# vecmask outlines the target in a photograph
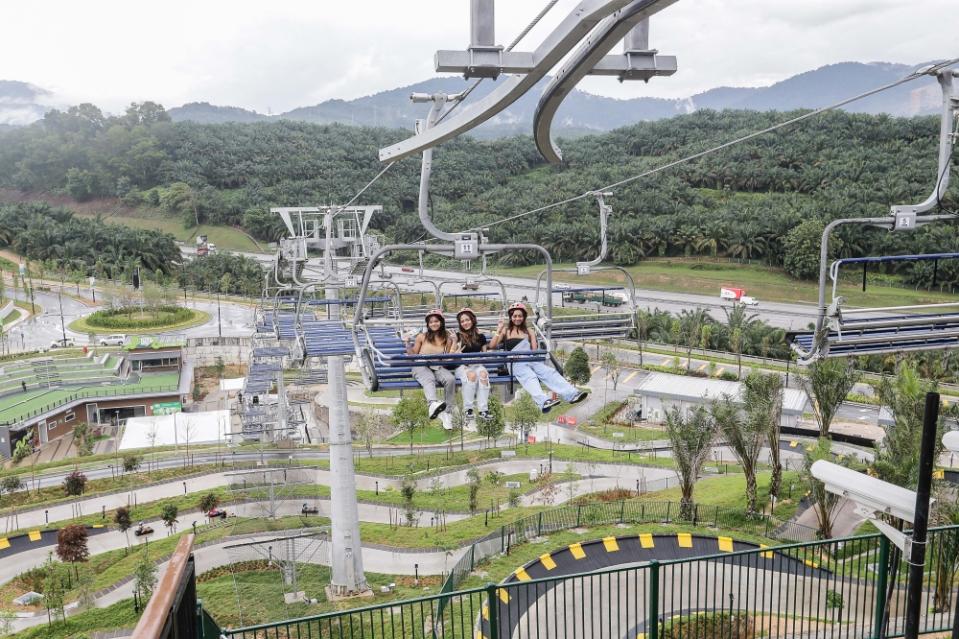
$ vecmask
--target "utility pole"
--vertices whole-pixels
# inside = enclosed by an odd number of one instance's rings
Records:
[[[62,291],[64,284],[64,278],[61,271],[61,279],[60,286],[58,290],[58,299],[60,319],[61,321],[62,341],[61,345],[65,347],[66,343],[65,323],[62,302]]]
[[[222,339],[222,324],[221,313],[220,294],[218,289],[217,292],[217,304],[218,326],[218,336]]]
[[[916,494],[916,503],[911,542],[908,547],[909,553],[909,574],[906,606],[905,639],[917,639],[920,631],[919,623],[922,606],[922,593],[927,541],[928,521],[930,506],[930,494],[937,441],[937,430],[940,406],[940,395],[935,392],[928,392],[925,398],[923,425],[919,463],[919,473]]]

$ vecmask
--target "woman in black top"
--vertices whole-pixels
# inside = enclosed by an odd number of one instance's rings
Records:
[[[456,373],[462,383],[462,394],[464,410],[468,418],[472,418],[477,410],[481,419],[489,418],[488,403],[490,391],[489,373],[483,364],[464,364],[457,368]],[[456,315],[459,329],[457,334],[458,344],[457,351],[465,353],[475,353],[487,350],[487,336],[478,330],[476,316],[470,308],[464,308]]]

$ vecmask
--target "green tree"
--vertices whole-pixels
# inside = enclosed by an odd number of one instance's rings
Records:
[[[527,434],[534,429],[539,420],[541,415],[541,411],[539,407],[528,393],[524,392],[518,393],[512,404],[512,416],[511,427],[517,434],[518,440],[526,441]]]
[[[220,503],[220,499],[218,495],[214,493],[205,493],[200,499],[198,503],[199,510],[203,513],[207,513],[217,507]]]
[[[825,225],[821,220],[813,218],[805,220],[786,233],[782,241],[784,254],[783,267],[787,274],[799,279],[815,279],[819,277],[820,265],[821,241]],[[831,256],[842,250],[842,240],[834,236],[830,241]]]
[[[815,362],[808,366],[805,374],[799,374],[801,385],[811,404],[814,416],[819,427],[820,437],[830,437],[829,430],[833,419],[842,404],[861,376],[850,359],[844,358],[827,358]]]
[[[161,519],[170,532],[174,530],[175,526],[178,522],[177,515],[178,517],[178,508],[176,504],[172,503],[164,503],[161,509]]]
[[[43,566],[44,581],[43,586],[43,601],[48,613],[48,622],[52,624],[65,621],[65,608],[67,589],[65,582],[67,578],[64,565],[54,561],[51,555]]]
[[[827,438],[820,437],[812,450],[807,450],[804,455],[804,464],[802,477],[807,487],[817,521],[817,531],[820,538],[826,539],[831,538],[840,501],[840,497],[826,490],[825,485],[814,477],[811,472],[812,464],[820,460],[832,461],[831,446],[832,442]]]
[[[496,396],[489,397],[488,409],[489,415],[487,419],[480,419],[477,423],[477,429],[480,435],[486,437],[488,441],[492,441],[495,446],[498,439],[504,433],[506,425],[505,418],[505,412],[502,404]]]
[[[590,381],[591,375],[590,366],[588,356],[582,347],[576,347],[571,353],[569,358],[566,363],[565,368],[566,375],[571,382],[582,385],[586,384]]]
[[[717,428],[716,422],[708,410],[702,407],[693,408],[685,414],[676,407],[666,412],[665,428],[670,444],[674,464],[679,475],[681,495],[680,508],[681,518],[692,521],[695,510],[693,498],[694,486],[709,455]]]
[[[134,592],[139,600],[141,606],[145,606],[152,596],[157,583],[157,571],[155,563],[151,560],[148,554],[148,546],[144,543],[143,551],[139,560],[134,569]]]
[[[614,352],[607,350],[601,355],[600,360],[603,369],[606,374],[604,378],[604,404],[608,403],[608,390],[611,382],[615,393],[621,375],[622,367],[616,357]]]
[[[363,444],[367,451],[369,457],[373,457],[373,441],[385,435],[385,420],[371,407],[369,407],[360,414],[353,427],[357,437]]]
[[[74,574],[79,577],[78,570],[76,564],[81,562],[85,562],[89,557],[89,550],[87,541],[88,537],[86,527],[80,524],[70,524],[59,529],[57,539],[56,554],[62,561],[70,563],[74,565]]]
[[[408,475],[403,478],[401,486],[401,494],[403,498],[406,522],[408,527],[413,527],[416,522],[416,517],[417,513],[414,504],[414,499],[416,492],[416,481]]]
[[[752,517],[759,515],[758,500],[757,470],[759,455],[766,440],[767,431],[766,424],[755,415],[744,411],[727,395],[711,405],[711,412],[720,432],[742,467],[746,482],[746,515]]]
[[[783,379],[776,373],[764,374],[754,370],[744,381],[742,389],[743,403],[748,419],[756,420],[757,426],[764,430],[769,453],[772,470],[768,492],[771,497],[779,498],[782,481],[782,468],[780,442],[783,402]]]
[[[80,422],[73,427],[73,435],[77,450],[78,456],[88,456],[92,454],[93,447],[92,434],[89,425],[85,422]]]
[[[881,441],[877,443],[873,467],[878,478],[903,487],[917,486],[925,399],[927,393],[935,391],[936,383],[921,379],[911,363],[903,360],[892,378],[884,377],[877,390],[880,401],[892,414],[892,422],[884,427],[885,433]],[[943,420],[940,416],[936,438],[936,459],[942,451]]]
[[[19,475],[9,475],[0,480],[0,492],[11,494],[25,487]]]
[[[127,507],[121,506],[115,510],[113,520],[119,530],[124,533],[127,543],[128,548],[129,546],[129,530],[133,525],[131,511]]]
[[[413,454],[414,435],[417,428],[424,427],[429,423],[428,414],[428,408],[425,400],[420,394],[414,396],[402,398],[393,408],[391,420],[395,427],[409,434],[410,446],[410,454]]]
[[[479,473],[476,469],[471,467],[467,472],[468,500],[468,507],[471,515],[476,513],[478,502],[478,495],[481,481]]]

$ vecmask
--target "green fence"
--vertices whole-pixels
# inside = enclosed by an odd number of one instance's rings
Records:
[[[352,638],[375,639],[426,638],[435,639],[587,639],[602,637],[651,639],[785,637],[836,639],[867,639],[902,636],[908,571],[898,551],[878,534],[844,539],[813,542],[648,562],[549,578],[531,579],[532,565],[498,585],[443,593],[432,596],[220,632],[228,639]],[[930,530],[920,626],[923,632],[947,632],[952,626],[956,613],[956,572],[959,562],[959,526]]]

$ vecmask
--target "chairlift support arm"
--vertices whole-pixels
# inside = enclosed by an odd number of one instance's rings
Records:
[[[648,49],[649,20],[651,15],[667,7],[677,0],[635,0],[625,7],[604,19],[554,76],[546,88],[537,106],[533,119],[534,140],[541,155],[550,163],[557,164],[562,163],[562,153],[552,139],[551,130],[555,115],[565,98],[586,75],[617,75],[621,81],[629,79],[642,79],[647,82],[651,77],[673,75],[678,68],[675,56],[657,56],[657,51]],[[606,56],[616,43],[625,38],[625,51],[621,56]]]

